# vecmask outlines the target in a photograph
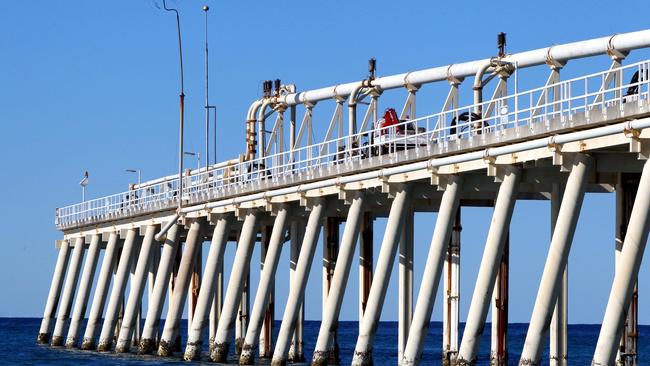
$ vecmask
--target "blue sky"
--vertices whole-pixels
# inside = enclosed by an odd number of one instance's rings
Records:
[[[176,31],[173,16],[157,8],[153,0],[101,2],[4,1],[0,17],[0,123],[0,154],[2,161],[0,228],[4,253],[0,258],[0,316],[41,316],[56,256],[54,241],[62,236],[54,229],[54,208],[81,200],[78,183],[84,170],[90,170],[91,182],[87,193],[90,198],[121,191],[136,179],[124,169],[141,169],[145,180],[175,172],[177,149],[178,88]],[[648,28],[646,5],[641,0],[615,4],[603,1],[565,2],[560,5],[541,2],[518,2],[498,8],[483,2],[291,1],[264,2],[240,1],[220,2],[170,1],[181,10],[186,74],[186,150],[203,151],[203,3],[211,5],[211,101],[218,109],[218,160],[234,157],[244,150],[244,117],[249,104],[260,95],[262,80],[279,78],[303,90],[356,80],[366,75],[366,59],[377,57],[379,76],[493,56],[497,32],[508,32],[508,51],[513,52]],[[570,259],[570,323],[600,323],[613,274],[614,196],[589,194],[585,201]],[[519,201],[512,222],[510,317],[512,322],[528,322],[549,243],[549,202]],[[468,208],[463,211],[461,319],[465,318],[491,215],[490,208]],[[436,215],[419,213],[416,217],[416,292],[418,287]],[[307,319],[318,319],[320,306],[320,260],[315,259],[307,295]],[[357,271],[353,268],[341,318],[351,321],[357,317]],[[577,62],[562,75],[576,75],[608,67],[607,57]],[[433,92],[418,99],[422,113],[430,113],[442,107],[441,93]],[[397,313],[395,270],[382,320],[395,320]],[[643,266],[640,285],[641,310],[645,307],[650,289],[647,266]],[[286,281],[278,281],[277,318],[281,318],[287,294]],[[542,84],[545,69],[520,80],[521,89]],[[377,222],[375,253],[379,248],[384,219]],[[288,263],[286,247],[279,276],[286,279]],[[432,319],[442,318],[439,299]],[[635,59],[648,58],[648,51],[634,52]],[[650,324],[650,315],[640,312],[641,323]],[[231,244],[225,261],[232,260],[234,248]],[[322,124],[329,116],[329,109],[318,119]],[[254,270],[251,277],[255,289],[258,276]],[[256,248],[253,263],[258,263],[259,252]]]

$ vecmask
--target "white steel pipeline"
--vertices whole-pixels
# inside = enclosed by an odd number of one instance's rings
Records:
[[[152,186],[165,182],[174,180],[178,179],[178,174],[173,174],[147,181],[132,185],[134,190],[135,190]],[[223,168],[239,163],[239,159],[230,159],[214,164],[210,165],[207,170],[210,171]],[[202,167],[198,169],[191,169],[190,172],[191,175],[197,175],[195,174],[206,173],[206,167]]]
[[[650,29],[598,38],[542,48],[504,56],[501,61],[516,63],[518,68],[522,68],[540,65],[550,61],[564,62],[568,60],[589,57],[614,51],[625,52],[635,49],[650,47]],[[416,85],[446,80],[450,78],[461,78],[473,76],[489,59],[472,61],[382,77],[373,80],[373,85],[383,90],[399,88],[409,84]],[[305,103],[315,103],[322,100],[349,96],[358,85],[359,81],[279,96],[276,100],[290,106]]]
[[[337,177],[299,185],[216,201],[205,204],[186,207],[182,210],[183,214],[209,209],[269,198],[337,185],[351,183],[399,174],[409,173],[418,170],[435,168],[446,165],[452,165],[489,157],[495,157],[559,144],[563,144],[587,139],[608,136],[630,130],[638,130],[650,128],[650,117],[638,120],[630,121],[592,129],[551,136],[539,139],[503,146],[484,149],[464,154],[432,159],[353,175]]]
[[[177,220],[180,218],[180,214],[178,211],[173,218],[164,225],[159,233],[155,235],[154,239],[159,242],[163,241],[164,235],[168,232],[170,228],[176,224],[177,224]]]
[[[257,120],[256,118],[258,135],[257,138],[258,148],[258,158],[265,158],[266,141],[265,136],[266,132],[265,127],[265,121],[266,117],[265,115],[265,111],[268,106],[272,105],[272,102],[270,98],[266,98],[262,103],[258,111]],[[264,159],[260,162],[264,165]]]

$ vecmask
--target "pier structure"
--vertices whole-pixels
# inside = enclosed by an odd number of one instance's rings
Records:
[[[64,235],[56,244],[58,254],[38,339],[38,343],[109,352],[136,352],[161,356],[252,364],[265,357],[275,366],[304,360],[306,345],[311,345],[312,365],[339,364],[338,321],[352,266],[359,265],[359,330],[352,365],[372,365],[376,333],[395,261],[399,267],[398,361],[405,366],[419,364],[439,287],[443,289],[443,365],[475,365],[488,314],[492,307],[491,365],[508,365],[509,247],[526,244],[510,241],[510,227],[516,200],[549,200],[550,243],[519,365],[539,365],[544,350],[549,347],[551,365],[567,365],[568,258],[585,193],[616,194],[616,237],[602,243],[611,246],[617,269],[612,283],[601,287],[610,294],[593,358],[593,365],[636,365],[637,337],[637,279],[650,224],[650,57],[628,63],[632,50],[642,55],[650,44],[650,29],[511,54],[505,51],[505,36],[499,36],[499,52],[495,57],[382,77],[375,76],[374,59],[367,79],[299,93],[294,85],[266,82],[264,96],[253,102],[246,117],[247,151],[239,158],[131,186],[128,191],[56,209],[56,226]],[[459,293],[462,251],[462,233],[474,228],[460,225],[463,207],[492,207],[493,213],[472,295]],[[311,266],[322,264],[322,316],[317,339],[304,340],[305,293]],[[414,298],[414,213],[437,212],[420,287]],[[418,91],[433,83],[447,83],[450,91],[435,114],[415,108]],[[405,93],[407,97],[397,120],[389,124],[391,110],[380,120],[379,104],[384,93]],[[605,66],[599,71],[564,80],[559,74],[577,59],[589,57]],[[290,266],[290,288],[285,308],[277,309],[274,286],[279,266]],[[335,107],[322,141],[314,141],[313,116],[329,104]],[[547,78],[533,89],[519,90],[520,69],[546,69]],[[237,245],[228,280],[224,283],[224,252],[227,245]],[[373,250],[374,219],[387,218],[377,251]],[[180,334],[180,319],[187,305],[190,316],[187,336]],[[273,339],[274,310],[280,310],[282,320],[277,338]],[[261,271],[258,288],[250,288],[249,271]],[[255,245],[262,246],[261,264],[251,261]],[[474,102],[463,107],[459,101],[465,91]],[[460,314],[460,301],[469,301],[469,314]],[[468,320],[461,338],[458,321],[463,315]],[[289,253],[290,263],[280,262],[282,251]],[[147,283],[147,308],[141,309]],[[269,131],[266,123],[273,115],[275,119]],[[322,253],[316,250],[322,232]],[[203,262],[201,253],[206,247],[209,253]],[[168,310],[161,327],[165,302]]]

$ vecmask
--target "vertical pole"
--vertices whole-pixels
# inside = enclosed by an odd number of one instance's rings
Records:
[[[359,301],[359,326],[360,328],[367,303],[373,279],[373,230],[374,216],[372,212],[365,212],[361,228],[360,257],[359,262],[360,266]]]
[[[568,263],[563,272],[557,303],[556,302],[551,322],[550,329],[549,357],[551,366],[566,366],[567,362],[567,352],[568,296]],[[562,199],[563,191],[561,183],[553,183],[551,195],[551,230],[554,231]]]
[[[64,342],[63,334],[67,325],[74,295],[77,286],[79,274],[83,257],[83,253],[85,244],[83,236],[76,239],[76,240],[66,279],[66,281],[58,311],[57,318],[52,339],[52,346],[62,346]]]
[[[172,305],[173,299],[173,295],[178,283],[178,278],[180,269],[180,265],[182,260],[182,255],[187,247],[187,238],[190,231],[185,231],[185,242],[183,245],[183,240],[179,239],[179,246],[175,256],[171,278],[169,279],[168,300],[168,307]],[[180,332],[173,341],[172,347],[172,351],[180,350],[181,345]],[[162,331],[165,331],[159,329],[159,338],[162,337]],[[158,342],[158,349],[160,345],[160,342]],[[167,316],[166,321],[167,323],[168,318]]]
[[[239,363],[243,365],[249,365],[254,363],[254,347],[259,338],[260,348],[260,358],[267,358],[271,356],[272,334],[271,322],[273,322],[273,308],[272,304],[275,280],[275,276],[283,246],[287,224],[288,211],[286,207],[281,207],[278,211],[271,232],[268,232],[270,227],[265,227],[262,241],[267,247],[264,257],[260,280],[256,294],[253,308],[251,314],[250,323],[246,333],[245,339]],[[262,322],[269,326],[263,327]],[[259,328],[263,328],[261,332]]]
[[[124,293],[133,259],[136,255],[138,245],[136,229],[128,229],[120,257],[114,282],[101,331],[98,346],[98,350],[104,352],[109,351],[113,343],[113,337],[119,314],[120,307],[123,303]]]
[[[172,300],[169,306],[164,327],[158,349],[158,355],[164,357],[169,357],[179,345],[180,335],[180,323],[183,310],[187,297],[191,278],[199,249],[202,244],[204,223],[202,220],[196,220],[191,222],[187,236],[179,267],[178,274],[172,295]]]
[[[330,284],[330,290],[327,295],[327,301],[324,308],[322,320],[315,349],[313,354],[312,365],[321,365],[332,364],[333,359],[330,355],[330,351],[333,347],[329,345],[338,326],[338,319],[356,248],[356,244],[363,219],[363,196],[360,194],[353,198],[349,209],[344,229],[340,250],[336,259],[336,263],[333,275]]]
[[[46,344],[49,342],[51,325],[59,302],[59,298],[63,284],[69,257],[69,244],[68,240],[63,240],[60,247],[46,304],[42,321],[37,340],[38,344]]]
[[[161,251],[161,243],[156,241],[150,258],[151,262],[149,266],[148,281],[148,304],[152,304],[155,285],[156,274],[157,274],[160,261]],[[142,340],[142,332],[140,333],[138,345]],[[149,308],[152,305],[148,305]],[[155,340],[157,342],[157,336]]]
[[[528,364],[532,365],[539,364],[545,339],[548,335],[553,309],[559,294],[560,286],[567,261],[585,193],[586,182],[590,164],[590,158],[582,154],[576,154],[571,171],[566,185],[548,254],[535,303],[521,357],[520,364]]]
[[[459,207],[462,177],[458,176],[449,176],[442,198],[423,275],[414,312],[411,328],[405,349],[402,365],[415,365],[421,357],[425,337],[427,333],[445,259],[457,211]]]
[[[352,365],[372,365],[372,347],[378,323],[385,298],[395,257],[404,220],[403,218],[408,196],[407,186],[401,186],[396,193],[392,203],[380,252],[377,265],[365,310],[364,315],[362,320],[353,358]]]
[[[237,316],[235,331],[235,353],[238,358],[241,354],[245,335],[248,327],[248,323],[250,302],[250,268],[247,268],[241,295],[241,299]]]
[[[131,339],[134,333],[134,326],[139,329],[140,325],[137,321],[137,315],[141,307],[141,302],[144,290],[144,285],[153,248],[158,245],[154,240],[156,228],[153,224],[146,227],[145,235],[135,268],[135,272],[132,278],[130,286],[130,291],[127,304],[125,308],[124,317],[116,346],[116,353],[128,353],[131,345]]]
[[[209,353],[212,353],[214,341],[220,317],[223,304],[223,282],[224,266],[222,260],[221,263],[217,268],[216,280],[215,288],[214,299],[213,299],[209,317]],[[224,250],[227,244],[225,243]]]
[[[237,310],[241,301],[247,275],[249,271],[250,264],[250,260],[254,246],[257,230],[258,213],[254,212],[250,212],[246,214],[238,243],[234,261],[224,301],[223,308],[219,321],[212,352],[210,356],[212,361],[222,363],[226,362],[229,351],[232,334],[237,320]]]
[[[490,363],[491,366],[508,366],[508,360],[507,332],[508,320],[508,307],[509,303],[508,299],[509,287],[509,233],[506,232],[505,242],[503,247],[503,251],[497,274],[496,281],[494,285],[492,307],[492,323]]]
[[[323,281],[322,290],[323,290],[322,297],[322,315],[327,312],[329,294],[331,290],[333,277],[339,253],[339,234],[340,219],[336,217],[326,217],[324,245],[323,246],[323,260],[322,277]],[[329,358],[328,362],[335,365],[340,364],[338,338],[338,319],[336,319],[329,330],[329,339],[327,353]]]
[[[118,241],[118,234],[115,232],[111,232],[107,243],[97,283],[90,310],[82,343],[82,350],[91,350],[95,348],[95,338],[98,326],[100,325],[101,319],[105,304],[106,298],[111,280],[114,266],[115,266]]]
[[[398,280],[399,286],[398,329],[398,360],[402,361],[404,349],[407,341],[413,313],[413,263],[414,209],[411,207],[406,210],[404,220],[404,226],[401,233],[399,251],[399,278]]]
[[[169,286],[169,280],[172,273],[177,252],[180,245],[181,228],[177,225],[173,225],[169,230],[165,239],[159,261],[158,270],[155,277],[154,286],[151,298],[148,304],[147,312],[140,342],[139,351],[140,354],[150,354],[156,347],[156,339],[158,338],[160,319]]]
[[[262,330],[259,336],[259,358],[270,358],[272,350],[273,322],[274,324],[275,302],[275,275],[270,278],[269,288],[265,291],[269,293],[265,296],[267,304],[263,317]],[[261,272],[263,272],[267,257],[269,254],[271,242],[271,226],[265,226],[262,232],[262,238],[261,261],[260,266]],[[251,326],[257,327],[257,324],[249,324],[249,331]],[[274,222],[274,226],[279,224],[276,216],[276,222]],[[260,287],[258,285],[258,292],[260,291]],[[257,296],[255,301],[257,304]],[[284,235],[284,229],[282,235]]]
[[[639,174],[620,174],[616,194],[616,266],[618,269],[618,263],[623,246],[626,232],[629,224],[632,208],[636,195],[639,182]],[[616,366],[637,366],[638,320],[638,284],[634,288],[629,308],[627,312],[616,362]],[[638,276],[634,281],[638,283]]]
[[[229,232],[229,222],[227,217],[223,216],[217,219],[213,233],[205,268],[204,276],[196,303],[196,310],[191,322],[187,321],[190,325],[184,357],[185,361],[199,360],[202,343],[202,337],[208,317],[208,312],[214,299],[215,289],[215,282],[217,277],[218,269],[222,267],[223,263],[223,257]]]
[[[192,273],[191,279],[190,290],[190,296],[188,296],[188,337],[191,330],[190,324],[191,325],[194,318],[197,303],[199,295],[199,291],[201,287],[202,276],[202,257],[203,259],[202,242],[202,238],[197,249],[196,259]]]
[[[622,251],[619,257],[614,279],[599,336],[592,364],[593,366],[612,365],[616,357],[616,347],[620,342],[620,338],[624,328],[625,313],[628,309],[634,294],[634,290],[645,248],[647,244],[648,234],[650,227],[650,164],[646,161],[643,170],[627,228],[625,234]]]
[[[290,270],[290,287],[293,286],[295,279],[295,275],[296,267],[301,249],[301,245],[304,239],[305,233],[303,228],[304,222],[297,222],[292,223],[291,232]],[[301,357],[300,350],[303,339],[304,311],[303,313],[304,303],[304,298],[298,310],[297,321],[292,337],[289,351],[288,360],[294,362],[292,361],[301,362]]]
[[[77,296],[66,341],[66,348],[74,348],[78,347],[78,339],[80,323],[81,323],[85,315],[90,292],[94,279],[100,248],[101,239],[99,234],[94,234],[89,245],[88,254],[84,266],[81,278],[81,282]]]
[[[443,273],[444,288],[443,292],[445,300],[443,306],[443,341],[442,358],[443,365],[449,365],[454,363],[458,354],[458,330],[459,308],[459,280],[460,252],[461,216],[461,207],[459,207],[455,214],[454,224],[446,253],[444,264]]]
[[[322,200],[316,200],[311,207],[303,241],[292,282],[278,337],[274,351],[271,365],[277,366],[285,364],[287,359],[287,355],[290,345],[290,339],[295,329],[299,310],[304,304],[304,295],[307,282],[314,256],[317,243],[321,230],[324,207]],[[294,362],[296,362],[296,355],[304,359],[301,343],[293,347],[299,351],[294,356]]]

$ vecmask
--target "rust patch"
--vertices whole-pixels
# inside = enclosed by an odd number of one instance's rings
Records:
[[[216,343],[214,346],[213,352],[211,353],[210,357],[213,362],[221,363],[225,363],[227,362],[227,358],[228,352],[230,346],[229,342],[225,342],[221,343]]]
[[[88,338],[84,338],[82,344],[81,349],[84,350],[94,350],[95,348],[95,344],[93,339]]]
[[[40,344],[48,344],[50,336],[49,333],[39,333],[37,339],[37,343]]]
[[[155,341],[152,339],[142,339],[139,345],[139,349],[138,353],[142,355],[145,354],[150,354],[152,353],[155,346]]]

